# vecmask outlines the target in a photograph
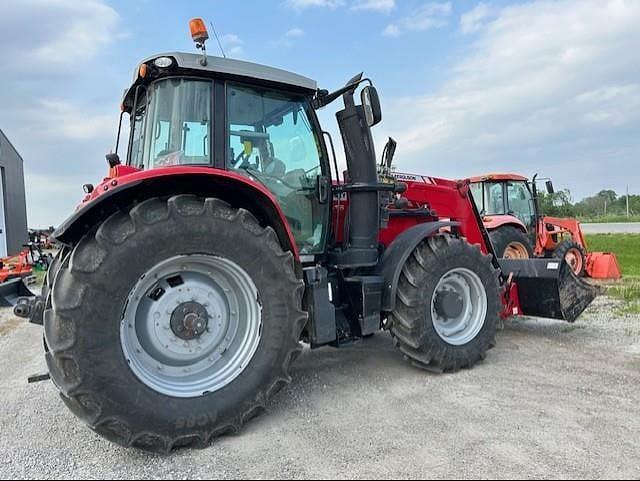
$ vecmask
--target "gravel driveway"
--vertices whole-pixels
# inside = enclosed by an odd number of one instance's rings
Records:
[[[175,478],[244,477],[253,478],[312,477],[316,478],[537,477],[593,479],[603,477],[639,478],[640,467],[640,317],[614,317],[616,302],[603,297],[574,325],[529,319],[509,323],[499,335],[497,346],[482,365],[456,375],[436,376],[419,371],[404,362],[385,334],[340,350],[305,351],[295,366],[293,384],[276,397],[268,414],[250,423],[240,435],[225,438],[203,451],[182,451],[163,458],[116,447],[93,434],[68,412],[49,383],[26,385],[26,376],[44,371],[40,328],[17,321],[5,308],[0,321],[0,477],[4,478]]]

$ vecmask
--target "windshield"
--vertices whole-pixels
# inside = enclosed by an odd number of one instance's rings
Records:
[[[150,86],[148,91],[139,96],[135,113],[132,117],[133,127],[129,164],[138,167],[146,169],[176,165],[210,165],[211,112],[212,87],[209,81],[176,78],[159,81]]]
[[[473,197],[481,215],[503,215],[507,213],[504,195],[504,184],[500,182],[482,182],[478,183],[472,184],[471,189]]]
[[[506,184],[508,211],[509,215],[513,215],[522,221],[527,226],[535,226],[535,207],[533,197],[527,182],[521,181],[513,181]]]
[[[535,209],[533,197],[527,183],[523,181],[511,181],[507,182],[493,182],[475,183],[471,185],[471,191],[475,202],[482,215],[509,215],[517,217],[526,225],[533,225],[535,221]]]

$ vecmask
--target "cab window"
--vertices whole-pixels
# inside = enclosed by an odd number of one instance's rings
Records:
[[[249,177],[268,188],[277,198],[294,234],[301,253],[314,253],[322,250],[327,209],[318,203],[317,190],[318,175],[322,175],[321,151],[311,123],[311,109],[307,97],[239,85],[231,84],[227,86],[228,152],[228,168]]]
[[[210,165],[210,155],[212,91],[211,82],[193,79],[177,79],[169,78],[154,83],[139,99],[133,117],[133,128],[131,158],[130,163],[137,167],[147,169],[177,165]]]
[[[525,182],[507,182],[507,189],[508,213],[516,217],[528,226],[535,224],[535,220],[532,194]]]
[[[484,206],[485,210],[484,214],[489,215],[502,215],[506,214],[504,191],[503,184],[499,182],[485,182],[485,199]]]

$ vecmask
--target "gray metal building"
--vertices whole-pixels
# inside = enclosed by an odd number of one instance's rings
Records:
[[[16,254],[21,250],[28,239],[28,234],[23,164],[23,159],[2,131],[0,129],[0,257]]]

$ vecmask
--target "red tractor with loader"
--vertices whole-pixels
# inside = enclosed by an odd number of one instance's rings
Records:
[[[86,196],[74,214],[55,231],[54,239],[63,247],[47,273],[42,295],[22,304],[21,315],[44,326],[45,354],[50,376],[69,409],[95,431],[117,444],[163,453],[184,446],[206,447],[215,437],[238,431],[243,424],[265,410],[268,400],[290,381],[289,367],[301,351],[301,341],[313,348],[324,346],[342,347],[386,329],[402,355],[416,367],[439,373],[473,367],[494,346],[497,326],[505,318],[526,313],[574,322],[599,292],[573,275],[565,263],[542,260],[497,260],[467,183],[416,176],[399,181],[390,170],[396,143],[390,139],[378,168],[371,131],[383,115],[375,86],[360,74],[332,93],[319,89],[313,80],[275,68],[205,55],[205,24],[195,19],[191,32],[203,55],[176,53],[155,55],[142,61],[123,99],[121,121],[128,117],[131,127],[125,160],[116,153],[107,155],[109,174],[98,186],[85,185]],[[340,177],[331,136],[320,127],[316,111],[341,98],[344,107],[335,114],[346,152],[346,174]]]
[[[587,245],[579,222],[575,219],[569,219],[546,216],[541,212],[538,194],[537,175],[531,181],[526,177],[515,174],[489,174],[471,178],[471,190],[498,257],[513,259],[526,259],[535,257],[564,259],[571,267],[575,275],[601,279],[620,279],[621,273],[615,254],[600,252],[588,252]],[[555,193],[552,180],[546,180],[546,188],[549,194]]]

